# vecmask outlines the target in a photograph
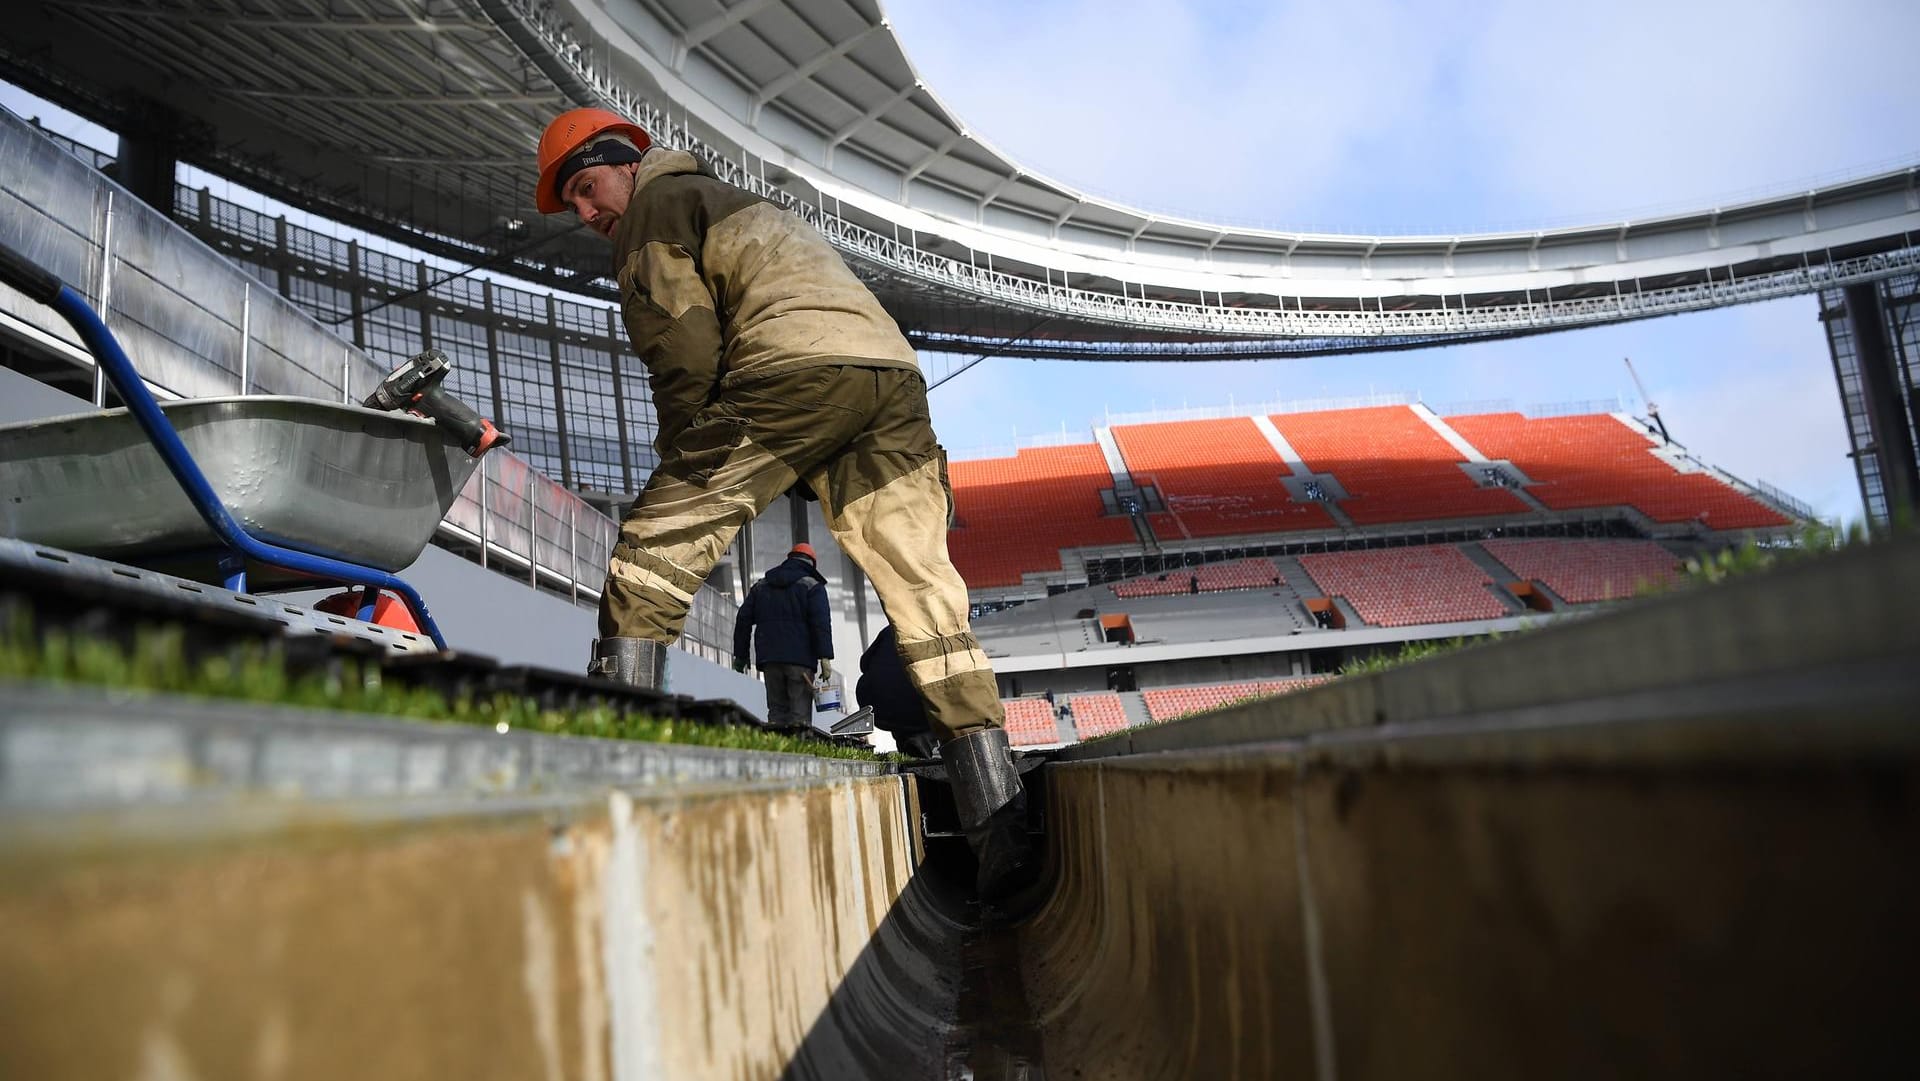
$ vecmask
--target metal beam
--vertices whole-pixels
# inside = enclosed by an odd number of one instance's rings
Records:
[[[834,148],[924,87],[922,83],[916,80],[866,111],[858,117],[833,133],[826,145],[829,157]]]
[[[1024,175],[1023,171],[1017,168],[1011,172],[999,183],[976,200],[976,207],[982,210],[1007,189],[1019,181]]]
[[[901,177],[901,199],[905,202],[907,190],[911,182],[944,157],[957,145],[969,137],[969,133],[963,127],[923,158]]]
[[[877,31],[887,28],[887,22],[883,19],[880,23],[874,24],[789,72],[760,90],[752,102],[754,110],[773,100],[788,89],[809,78],[846,54]]]
[[[675,41],[672,49],[670,66],[676,73],[680,71],[686,58],[691,52],[716,35],[742,22],[770,6],[775,0],[744,0],[721,14],[690,28]]]

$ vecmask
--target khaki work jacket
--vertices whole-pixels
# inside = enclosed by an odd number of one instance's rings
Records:
[[[701,172],[695,158],[685,152],[654,148],[640,162],[634,194],[614,233],[614,273],[621,290],[623,318],[633,346],[646,365],[660,426],[656,446],[662,454],[698,410],[727,388],[795,368],[834,364],[918,370],[915,352],[874,296],[814,228],[768,201]]]

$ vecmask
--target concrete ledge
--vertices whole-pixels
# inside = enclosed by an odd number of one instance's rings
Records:
[[[939,951],[921,946],[950,932],[910,892],[919,861],[910,781],[874,776],[679,791],[497,803],[409,816],[419,801],[337,805],[334,816],[277,821],[285,802],[142,808],[143,818],[191,820],[191,829],[154,822],[145,840],[123,834],[46,849],[0,831],[0,1005],[7,1019],[7,1074],[38,1078],[156,1077],[212,1079],[537,1079],[867,1077],[874,1058],[897,1063],[910,1075],[934,1076],[954,1007],[931,969]]]
[[[118,804],[151,804],[246,794],[308,799],[450,796],[497,796],[654,785],[879,776],[892,770],[886,763],[678,745],[494,731],[470,726],[81,687],[0,683],[0,813]]]

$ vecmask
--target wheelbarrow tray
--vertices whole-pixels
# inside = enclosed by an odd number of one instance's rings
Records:
[[[297,397],[249,396],[163,402],[161,409],[229,512],[250,534],[262,540],[391,572],[415,561],[478,464],[431,422],[414,416]],[[0,427],[0,531],[25,540],[142,566],[181,562],[220,545],[127,409],[118,409]]]

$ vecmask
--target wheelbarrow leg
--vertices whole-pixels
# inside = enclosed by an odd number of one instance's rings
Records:
[[[244,558],[229,550],[221,556],[218,562],[218,569],[221,574],[224,587],[237,593],[247,593],[247,578]]]

